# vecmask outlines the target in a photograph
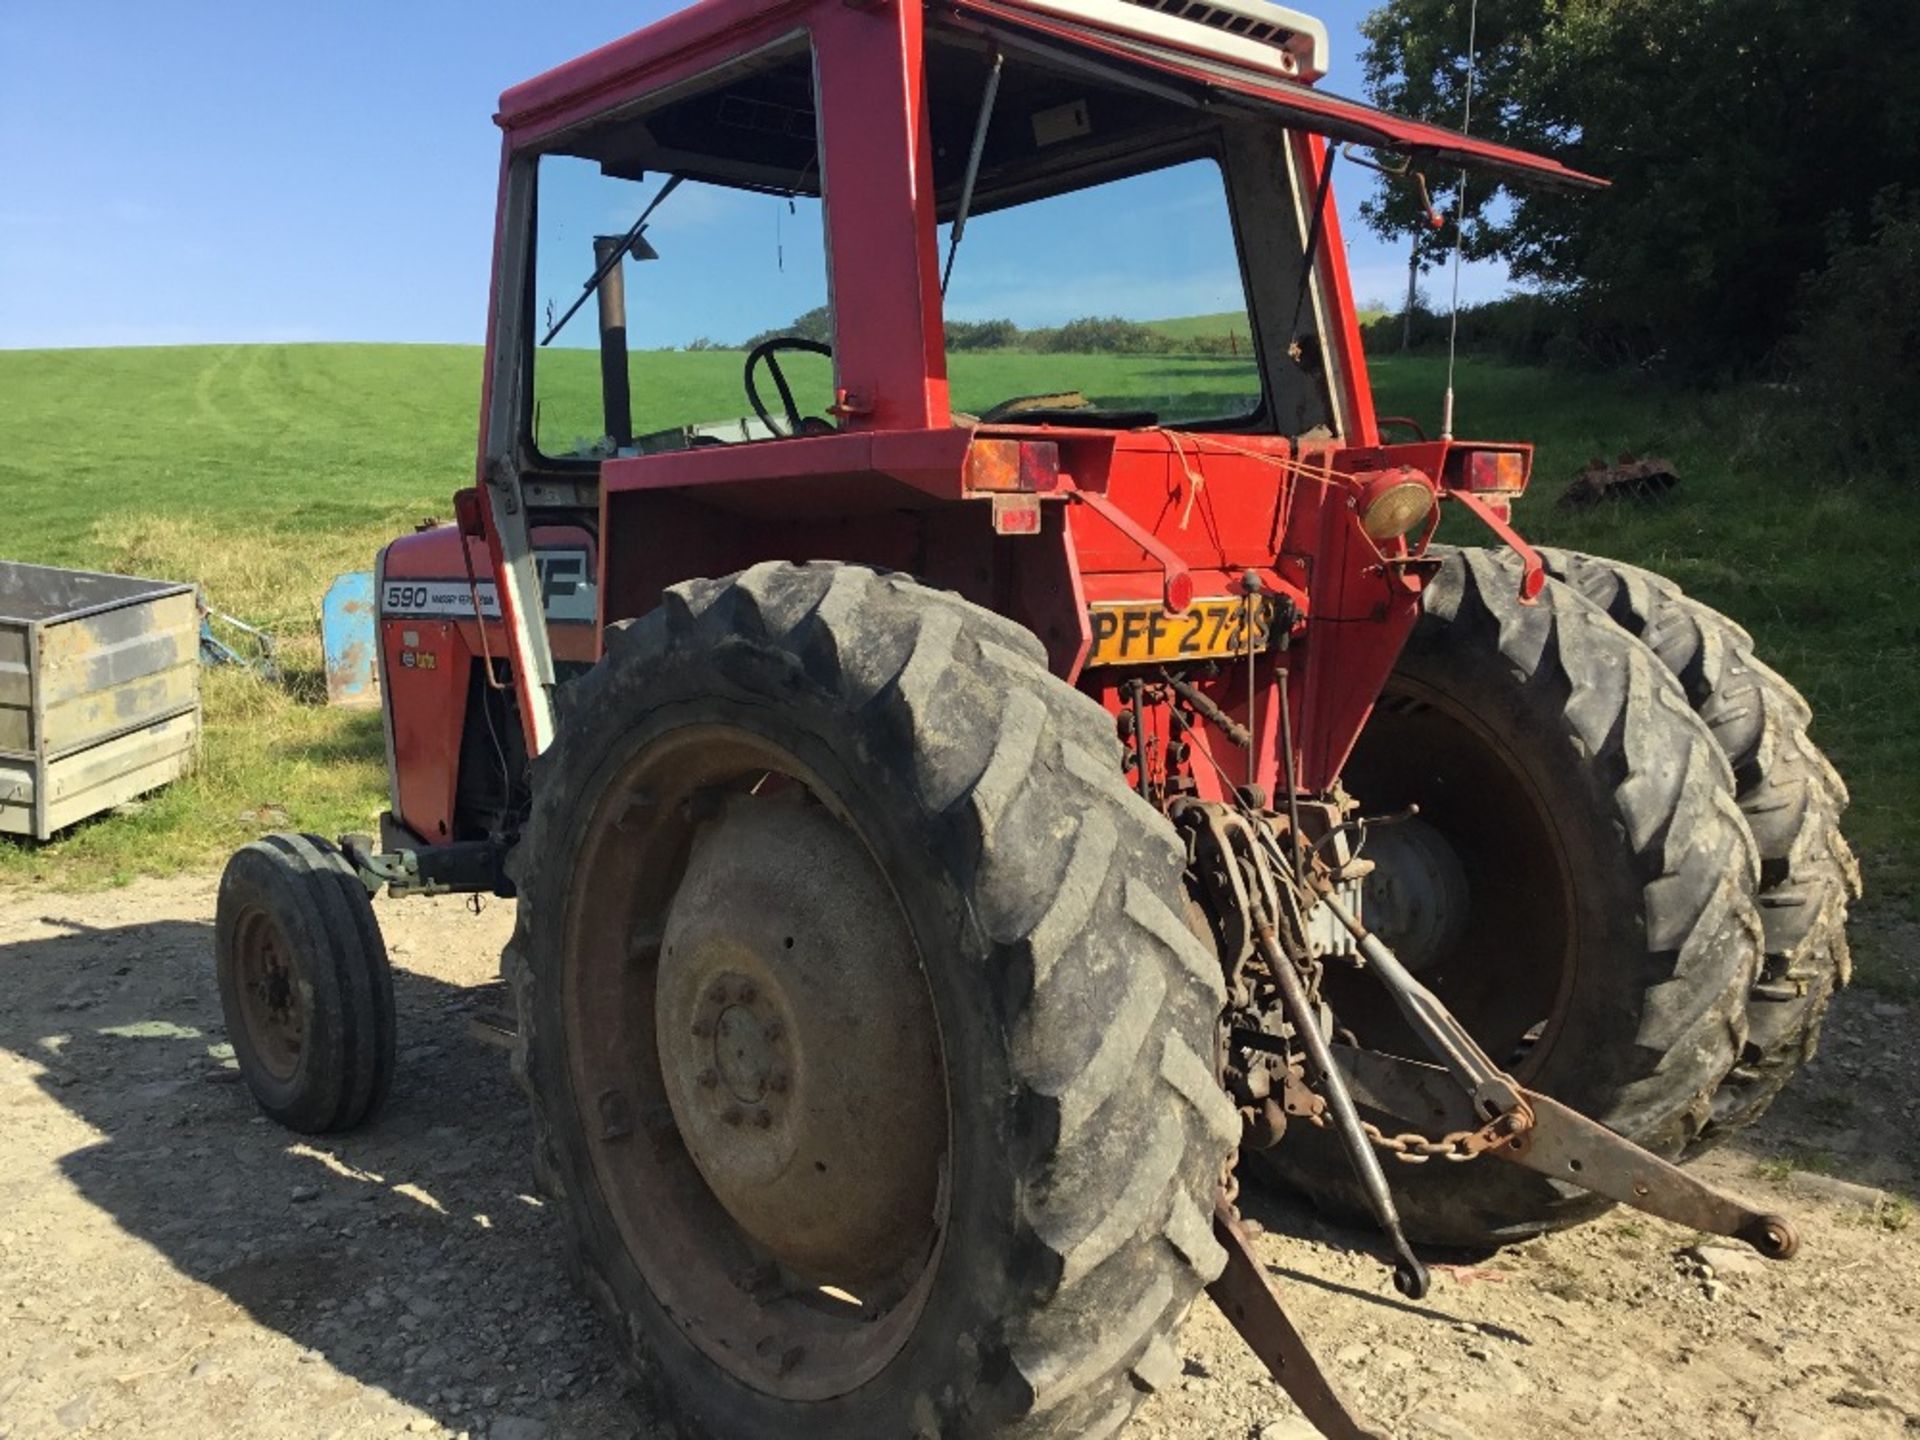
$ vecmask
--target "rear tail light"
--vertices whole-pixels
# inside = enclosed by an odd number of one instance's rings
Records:
[[[1464,463],[1455,482],[1457,488],[1464,488],[1475,494],[1516,496],[1525,491],[1529,479],[1530,457],[1526,452],[1517,450],[1473,450],[1463,454]]]
[[[981,492],[1050,492],[1058,489],[1060,481],[1059,447],[1057,442],[977,437],[968,447],[965,464],[965,484],[969,490]]]
[[[993,529],[997,535],[1038,535],[1042,533],[1043,525],[1040,499],[1032,495],[1020,493],[994,493],[991,498]]]
[[[1353,504],[1366,535],[1377,541],[1397,539],[1423,524],[1433,510],[1437,496],[1433,483],[1419,471],[1406,466],[1358,477],[1359,490]]]

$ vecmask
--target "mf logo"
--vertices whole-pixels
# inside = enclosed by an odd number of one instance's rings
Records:
[[[584,549],[538,550],[534,558],[543,607],[550,621],[591,623],[595,618],[596,605],[593,580],[588,568],[588,553]]]

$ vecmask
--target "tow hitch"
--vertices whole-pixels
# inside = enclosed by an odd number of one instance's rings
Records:
[[[1785,1217],[1752,1209],[1554,1099],[1524,1088],[1499,1069],[1445,1008],[1330,889],[1320,900],[1359,943],[1361,953],[1414,1029],[1443,1062],[1442,1068],[1395,1060],[1389,1074],[1408,1075],[1423,1069],[1434,1073],[1411,1084],[1390,1082],[1369,1103],[1400,1119],[1422,1124],[1402,1096],[1439,1094],[1439,1082],[1450,1075],[1470,1104],[1487,1152],[1522,1167],[1707,1233],[1743,1240],[1768,1259],[1787,1260],[1798,1250],[1798,1235]]]
[[[1468,1161],[1489,1155],[1696,1230],[1744,1241],[1766,1258],[1784,1261],[1798,1251],[1798,1236],[1790,1221],[1729,1196],[1546,1095],[1527,1089],[1495,1063],[1438,998],[1361,921],[1317,847],[1297,846],[1289,864],[1287,817],[1250,808],[1190,803],[1179,808],[1194,870],[1217,907],[1226,902],[1228,948],[1238,954],[1229,968],[1229,1056],[1229,1082],[1269,1064],[1284,1075],[1285,1112],[1333,1127],[1395,1255],[1394,1285],[1411,1300],[1425,1297],[1429,1272],[1406,1239],[1376,1151],[1382,1149]],[[1310,1355],[1240,1227],[1230,1188],[1222,1187],[1215,1228],[1230,1260],[1209,1293],[1309,1420],[1330,1438],[1377,1436],[1352,1413]],[[1332,959],[1319,916],[1329,917],[1354,943],[1341,958],[1377,979],[1437,1064],[1340,1043],[1332,1012],[1319,995],[1319,979]],[[1412,1129],[1392,1136],[1361,1116],[1362,1109]]]

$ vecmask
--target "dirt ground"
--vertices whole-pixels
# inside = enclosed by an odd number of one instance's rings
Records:
[[[532,1195],[526,1122],[500,1052],[469,1037],[470,1015],[500,1002],[493,969],[511,907],[492,903],[477,917],[453,900],[380,902],[399,977],[402,1074],[394,1102],[372,1130],[331,1144],[303,1145],[258,1117],[224,1049],[210,957],[213,876],[147,883],[95,896],[0,894],[0,1440],[72,1435],[330,1437],[461,1434],[498,1440],[673,1440],[626,1395],[601,1332],[562,1274],[555,1217]],[[1920,1170],[1920,1037],[1907,1008],[1863,992],[1842,1002],[1823,1057],[1749,1142],[1704,1161],[1703,1172],[1798,1217],[1804,1254],[1787,1266],[1725,1255],[1711,1275],[1682,1253],[1699,1237],[1629,1214],[1442,1272],[1427,1303],[1401,1301],[1365,1237],[1331,1229],[1285,1201],[1252,1197],[1261,1255],[1282,1281],[1296,1320],[1345,1391],[1402,1440],[1547,1440],[1547,1436],[1863,1438],[1920,1434],[1920,1222],[1903,1229]],[[1146,1405],[1126,1440],[1290,1440],[1309,1433],[1210,1306],[1201,1305],[1180,1335],[1186,1375]]]

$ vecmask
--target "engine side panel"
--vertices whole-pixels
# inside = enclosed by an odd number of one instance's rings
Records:
[[[383,668],[382,698],[393,739],[393,813],[414,835],[431,844],[476,837],[460,834],[461,797],[465,788],[497,782],[494,775],[475,776],[472,762],[462,765],[463,753],[498,757],[490,764],[509,764],[518,751],[507,734],[485,747],[466,747],[464,733],[471,713],[468,691],[491,673],[499,684],[507,684],[506,638],[493,571],[484,540],[444,524],[396,540],[385,552],[377,608]],[[597,552],[588,530],[557,526],[536,529],[534,540],[542,594],[558,663],[590,666],[599,655]],[[517,727],[518,715],[508,703],[495,723]]]

